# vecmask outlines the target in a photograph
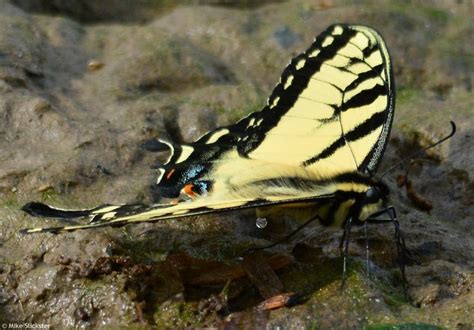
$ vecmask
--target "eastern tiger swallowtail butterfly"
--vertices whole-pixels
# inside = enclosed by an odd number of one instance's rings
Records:
[[[168,148],[171,152],[167,161],[159,167],[156,189],[161,197],[176,198],[174,203],[145,205],[141,204],[113,205],[107,204],[89,209],[66,210],[35,202],[28,203],[22,209],[30,215],[61,218],[83,218],[89,221],[84,224],[24,229],[22,233],[59,232],[179,218],[223,211],[286,204],[310,204],[317,207],[318,218],[322,224],[343,227],[348,223],[364,223],[374,215],[386,211],[388,187],[372,177],[380,162],[387,143],[394,113],[395,89],[389,54],[381,36],[371,28],[358,25],[337,24],[329,27],[315,39],[309,49],[291,60],[262,110],[250,114],[236,123],[208,132],[193,143],[178,145],[159,140],[159,146]]]

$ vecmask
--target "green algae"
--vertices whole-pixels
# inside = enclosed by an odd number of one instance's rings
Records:
[[[196,310],[196,303],[187,303],[183,301],[177,297],[176,301],[171,300],[167,301],[160,305],[157,311],[153,314],[153,318],[155,325],[159,328],[183,328],[192,326],[194,327],[198,327],[203,325]]]
[[[423,323],[403,323],[401,324],[379,324],[366,326],[365,325],[364,330],[442,330],[443,328],[441,327]]]
[[[406,86],[401,86],[397,89],[396,94],[396,102],[397,106],[405,106],[411,103],[419,98],[421,94],[421,90],[414,87],[408,86],[404,85]]]
[[[1,202],[0,203],[0,207],[4,207],[9,209],[12,210],[18,210],[21,206],[21,205],[16,195],[12,193],[11,193],[6,196],[7,197],[2,198]]]

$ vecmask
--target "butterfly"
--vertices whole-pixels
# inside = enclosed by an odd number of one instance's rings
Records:
[[[308,49],[291,60],[262,110],[250,114],[236,123],[210,131],[192,143],[178,145],[162,140],[156,140],[155,149],[170,151],[169,159],[158,168],[155,190],[160,197],[173,199],[172,203],[111,205],[107,204],[88,209],[67,210],[36,202],[27,203],[22,210],[33,216],[85,219],[86,223],[42,228],[22,229],[23,233],[60,232],[180,218],[224,211],[282,205],[298,207],[309,204],[315,207],[315,216],[322,225],[349,228],[347,224],[362,224],[383,213],[389,214],[391,221],[396,221],[393,208],[387,207],[388,187],[374,176],[387,144],[394,114],[395,98],[395,86],[389,53],[381,36],[371,28],[359,25],[336,24],[329,27],[317,37]]]

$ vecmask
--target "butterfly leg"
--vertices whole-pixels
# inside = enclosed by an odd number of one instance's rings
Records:
[[[393,223],[395,230],[395,239],[397,246],[397,263],[399,267],[402,276],[403,286],[405,298],[407,297],[407,287],[406,270],[405,265],[408,258],[408,254],[406,248],[406,244],[405,239],[403,233],[400,228],[400,224],[398,220],[395,208],[391,206],[374,216],[385,213],[389,215],[390,219],[380,219],[370,218],[365,222],[372,223],[386,223],[388,222]]]
[[[406,270],[405,266],[407,258],[406,247],[405,239],[400,229],[400,225],[396,215],[395,209],[392,206],[393,215],[392,220],[395,227],[395,238],[397,246],[397,260],[402,276],[403,286],[405,298],[407,298],[407,287]]]
[[[242,253],[242,257],[252,252],[266,249],[271,248],[283,242],[288,240],[301,230],[312,222],[317,219],[321,221],[322,221],[321,216],[317,215],[308,220],[292,232],[286,236],[279,240],[273,243],[266,245],[258,247],[251,248],[246,250]]]
[[[349,217],[346,222],[343,235],[340,243],[340,247],[341,253],[343,257],[343,271],[341,285],[341,290],[344,286],[346,278],[347,266],[348,251],[350,239],[350,235],[352,226],[352,217]]]
[[[366,221],[364,224],[365,243],[366,255],[366,268],[368,276],[370,277],[370,258],[369,251],[368,232],[368,226]]]

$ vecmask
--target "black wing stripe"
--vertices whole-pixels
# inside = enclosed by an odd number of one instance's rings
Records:
[[[354,31],[348,30],[347,33],[336,36],[336,37],[332,44],[322,49],[316,58],[308,57],[308,54],[319,48],[321,43],[329,33],[327,32],[318,37],[312,46],[305,53],[298,56],[293,59],[288,67],[284,71],[282,77],[283,82],[289,74],[295,77],[291,87],[291,93],[285,93],[284,84],[280,83],[276,86],[267,103],[271,106],[277,97],[286,105],[286,110],[281,114],[284,115],[293,106],[297,99],[297,96],[307,87],[310,80],[313,75],[320,70],[321,65],[327,60],[331,59],[336,55],[338,50],[344,47],[350,39],[355,33]],[[304,65],[299,71],[296,67],[298,63],[303,60],[305,61]]]
[[[376,48],[376,45],[371,45],[362,50],[364,57],[368,57],[373,53],[379,50],[377,46]]]
[[[364,90],[357,94],[346,102],[341,105],[340,110],[343,111],[351,110],[353,108],[358,108],[373,103],[379,96],[386,95],[387,91],[385,86],[379,85],[377,84],[373,89]]]
[[[376,112],[367,120],[360,124],[354,129],[346,133],[345,136],[346,141],[351,142],[356,141],[366,136],[380,127],[384,122],[385,118],[385,114],[382,112]]]
[[[371,70],[360,74],[358,76],[353,82],[346,87],[345,92],[350,91],[356,89],[358,85],[359,85],[363,82],[369,79],[379,77],[383,79],[381,75],[383,69],[383,65],[378,65]]]
[[[354,129],[348,132],[343,136],[340,137],[333,143],[319,154],[303,162],[303,166],[308,166],[313,164],[322,159],[328,158],[336,152],[340,148],[344,146],[348,142],[356,141],[362,138],[378,128],[384,123],[385,118],[385,114],[382,112],[376,112],[367,120],[360,124]]]

